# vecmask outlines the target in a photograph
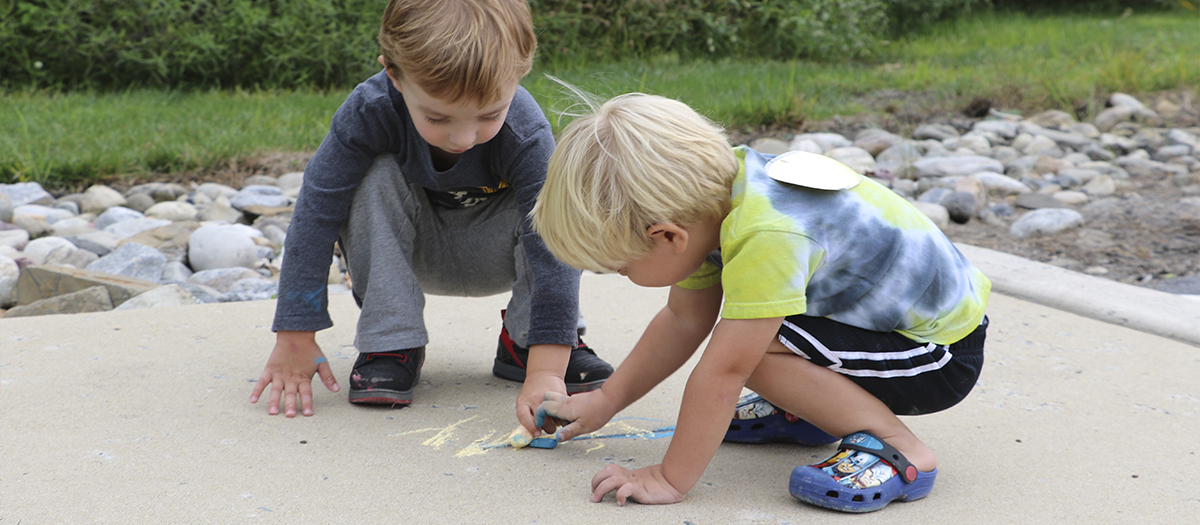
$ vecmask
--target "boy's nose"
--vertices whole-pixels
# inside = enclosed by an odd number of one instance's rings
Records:
[[[450,140],[453,146],[457,149],[467,149],[474,146],[474,142],[476,137],[476,130],[472,127],[463,127],[465,128],[460,128],[450,135]]]

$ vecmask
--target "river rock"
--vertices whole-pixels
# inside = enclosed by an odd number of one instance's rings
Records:
[[[20,268],[15,260],[6,256],[0,255],[0,308],[7,308],[17,303],[17,284],[20,272]]]
[[[188,291],[176,284],[161,286],[141,294],[123,303],[113,310],[124,310],[168,306],[177,306],[199,304],[200,302]]]
[[[145,211],[145,215],[150,218],[154,218],[172,221],[193,221],[197,219],[198,213],[197,209],[191,203],[176,201],[171,201],[157,203]]]
[[[944,230],[949,226],[950,217],[949,213],[945,207],[939,204],[917,201],[912,203],[915,207],[930,219],[939,229]]]
[[[102,272],[115,275],[119,275],[152,282],[158,282],[162,275],[163,269],[167,263],[167,258],[157,250],[137,243],[128,243],[121,245],[115,250],[87,266],[87,270]]]
[[[83,290],[61,295],[42,299],[29,304],[17,306],[7,311],[4,317],[9,318],[61,314],[82,313],[107,311],[113,309],[113,303],[108,290],[103,286],[94,286]]]
[[[144,214],[138,211],[126,207],[116,206],[106,210],[97,217],[93,223],[94,227],[99,230],[103,230],[111,225],[130,220],[145,218]]]
[[[820,154],[835,148],[848,147],[853,146],[853,142],[841,135],[836,133],[806,133],[793,137],[791,149],[795,150],[798,143],[807,140],[816,143],[821,149]]]
[[[263,235],[252,227],[241,225],[205,225],[193,232],[189,240],[188,247],[189,259],[192,269],[198,272],[215,269],[236,267],[253,268],[257,258],[257,246],[253,238]]]
[[[289,190],[301,187],[304,173],[302,171],[298,172],[291,172],[281,175],[278,179],[276,184],[280,189],[286,193]]]
[[[219,268],[214,269],[198,271],[188,278],[189,283],[197,284],[207,286],[214,289],[223,294],[229,292],[235,283],[244,279],[265,279],[262,275],[255,271],[248,268]]]
[[[928,157],[917,160],[912,164],[917,178],[932,177],[959,176],[968,175],[982,171],[1003,172],[1005,167],[998,161],[989,157],[977,156],[958,156],[954,157]]]
[[[1019,238],[1034,236],[1052,235],[1071,228],[1077,227],[1083,224],[1083,216],[1078,211],[1064,208],[1044,208],[1028,212],[1016,220],[1010,227],[1010,234]]]
[[[172,221],[150,218],[139,218],[124,221],[109,225],[101,230],[111,234],[121,239],[129,238],[141,232],[164,226],[170,225]]]
[[[30,204],[51,205],[54,201],[54,197],[48,192],[37,182],[23,182],[25,183],[4,184],[0,184],[0,194],[4,194],[11,202],[14,207]]]
[[[115,206],[122,206],[126,205],[126,199],[121,193],[110,187],[103,185],[93,185],[84,192],[80,203],[80,207],[83,212],[100,214],[109,208]]]
[[[230,204],[236,209],[242,210],[248,206],[285,207],[290,204],[290,200],[286,196],[282,194],[282,190],[276,186],[254,185],[250,185],[245,187],[229,200]]]
[[[917,127],[913,134],[913,138],[917,140],[934,139],[932,140],[943,141],[947,139],[959,136],[960,134],[956,128],[950,125],[942,124],[924,124]]]
[[[861,174],[865,174],[873,171],[876,166],[875,160],[867,150],[856,147],[843,147],[841,148],[834,148],[826,152],[826,155],[848,166],[852,169]]]

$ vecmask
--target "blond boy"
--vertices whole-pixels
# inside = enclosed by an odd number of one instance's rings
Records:
[[[796,152],[773,158],[743,147],[730,148],[721,129],[678,101],[635,93],[618,97],[573,122],[562,134],[534,213],[534,224],[553,253],[573,267],[621,274],[641,286],[671,286],[668,302],[602,389],[568,398],[551,392],[537,412],[540,420],[550,416],[572,421],[557,433],[562,441],[596,430],[680,367],[709,335],[711,339],[688,380],[674,436],[661,464],[632,471],[609,464],[592,479],[593,502],[615,490],[617,502],[672,503],[680,501],[699,479],[722,441],[828,443],[843,435],[838,453],[821,464],[796,467],[788,484],[792,495],[809,503],[850,512],[874,511],[894,500],[911,501],[928,495],[937,474],[935,454],[896,417],[940,411],[957,403],[972,389],[982,364],[988,282],[921,213],[886,188],[825,157]],[[737,401],[744,385],[757,393]]]
[[[255,402],[270,383],[269,414],[279,413],[281,399],[287,416],[312,414],[311,378],[317,372],[329,390],[340,390],[325,356],[314,340],[314,332],[329,327],[326,274],[337,241],[348,261],[354,296],[361,309],[354,346],[361,352],[351,372],[351,403],[405,406],[412,401],[425,356],[424,294],[480,296],[513,291],[503,322],[493,366],[495,376],[525,382],[516,402],[519,421],[533,432],[533,410],[547,392],[566,393],[597,388],[613,370],[582,342],[578,303],[578,271],[555,260],[526,220],[544,180],[546,164],[554,145],[551,129],[537,103],[518,83],[530,69],[537,44],[526,0],[391,0],[385,10],[379,36],[384,70],[358,86],[334,115],[329,133],[307,166],[287,239],[274,326],[278,339],[250,399]]]

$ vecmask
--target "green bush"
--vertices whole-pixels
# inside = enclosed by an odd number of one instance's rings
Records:
[[[0,82],[5,86],[122,88],[131,86],[212,87],[254,86],[291,87],[306,85],[322,87],[352,84],[377,69],[374,38],[382,8],[378,0],[23,0],[0,2]]]
[[[992,4],[998,8],[1034,12],[1048,10],[1063,12],[1089,13],[1100,12],[1119,13],[1128,8],[1136,10],[1161,10],[1181,7],[1196,6],[1195,0],[1189,2],[1185,0],[991,0]]]
[[[123,89],[129,87],[246,88],[341,87],[351,86],[377,70],[375,37],[385,0],[0,0],[0,87]],[[539,36],[543,68],[672,54],[684,59],[738,57],[785,59],[804,58],[832,61],[873,55],[881,41],[987,2],[985,0],[530,0]]]

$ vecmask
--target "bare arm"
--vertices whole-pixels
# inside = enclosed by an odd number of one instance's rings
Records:
[[[703,356],[687,382],[675,433],[662,464],[632,471],[610,464],[593,478],[593,501],[599,501],[607,493],[615,490],[620,504],[631,498],[642,503],[674,503],[680,501],[699,479],[714,455],[723,437],[742,387],[757,365],[777,332],[782,318],[746,320],[723,320],[718,323]]]
[[[549,399],[543,405],[546,413],[573,422],[559,431],[558,438],[564,441],[598,429],[608,422],[615,414],[643,396],[687,361],[710,332],[719,312],[723,290],[718,286],[702,290],[689,290],[673,285],[667,304],[654,318],[630,353],[600,390],[564,398]]]

